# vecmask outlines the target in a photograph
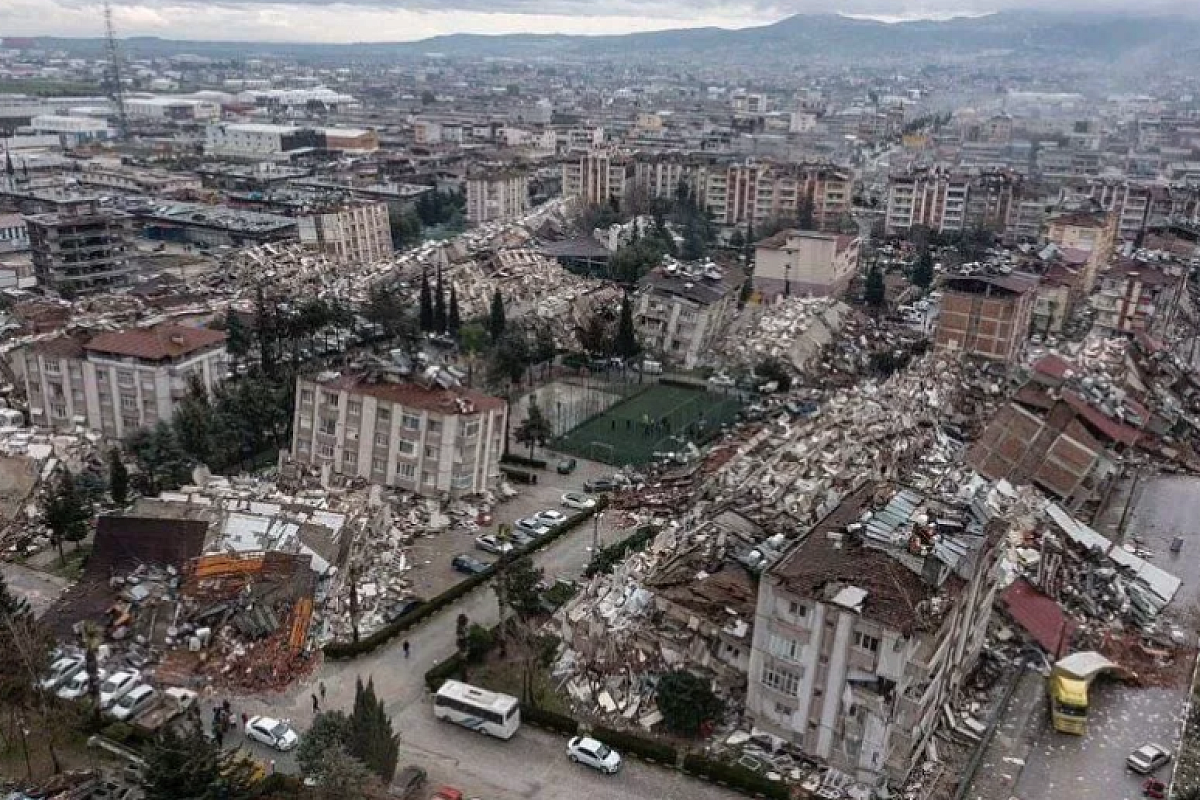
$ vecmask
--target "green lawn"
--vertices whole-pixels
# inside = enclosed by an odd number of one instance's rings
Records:
[[[715,436],[721,426],[734,420],[739,406],[738,401],[728,396],[713,394],[702,389],[660,384],[652,384],[636,394],[589,419],[554,442],[555,449],[615,465],[639,465],[651,461],[654,453],[681,450],[685,441],[703,442]]]

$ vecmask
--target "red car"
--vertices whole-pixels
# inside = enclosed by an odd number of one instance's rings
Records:
[[[463,800],[463,796],[462,792],[454,788],[447,786],[442,786],[435,794],[431,800]]]
[[[1153,778],[1148,778],[1143,785],[1143,795],[1154,800],[1162,800],[1166,795],[1167,786],[1163,781]]]

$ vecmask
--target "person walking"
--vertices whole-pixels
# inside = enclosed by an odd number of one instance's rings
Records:
[[[410,644],[408,640],[404,640],[402,647],[405,659],[409,658],[410,652]]]
[[[323,704],[326,700],[326,686],[322,680],[319,684],[319,690],[320,700]]]
[[[316,694],[312,694],[311,697],[314,715],[320,713],[320,707],[319,700]]]

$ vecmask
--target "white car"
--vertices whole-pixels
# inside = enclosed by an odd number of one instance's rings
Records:
[[[553,528],[563,524],[567,521],[567,516],[561,512],[556,510],[544,510],[537,513],[534,519],[541,524]]]
[[[48,691],[55,689],[84,669],[85,663],[83,657],[73,656],[64,656],[53,662],[48,673],[40,682],[41,688]]]
[[[107,710],[118,700],[139,683],[140,674],[134,670],[121,670],[111,675],[101,684],[100,699],[102,710]]]
[[[569,741],[567,751],[568,757],[572,762],[581,763],[606,773],[613,774],[621,768],[621,757],[617,752],[598,740],[588,737],[574,737]]]
[[[1171,760],[1171,752],[1156,744],[1146,744],[1129,755],[1126,760],[1127,766],[1136,773],[1144,775],[1150,774]]]
[[[596,499],[582,492],[569,492],[562,495],[561,500],[562,505],[569,508],[581,510],[587,510],[595,507],[596,503]]]
[[[514,526],[517,531],[521,531],[534,538],[539,538],[546,535],[551,532],[551,528],[549,524],[535,517],[528,517],[517,520]]]
[[[299,739],[298,735],[288,722],[264,716],[254,716],[246,723],[245,732],[246,736],[277,750],[285,752],[295,748]]]
[[[495,534],[485,534],[475,539],[475,543],[477,548],[486,552],[497,555],[503,555],[508,553],[513,550],[513,544],[500,540]]]
[[[80,671],[60,686],[56,693],[58,697],[64,700],[75,700],[88,694],[90,683],[86,670]],[[98,673],[98,678],[101,684],[107,679],[107,672],[101,669]]]
[[[154,688],[146,684],[138,684],[117,700],[108,712],[116,721],[128,722],[156,704],[158,700],[158,693]]]

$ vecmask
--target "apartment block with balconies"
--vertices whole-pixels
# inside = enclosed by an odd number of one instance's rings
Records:
[[[39,214],[25,217],[35,273],[43,286],[71,295],[108,290],[126,285],[136,270],[131,260],[133,229],[133,218],[120,211],[85,206],[57,213]]]

